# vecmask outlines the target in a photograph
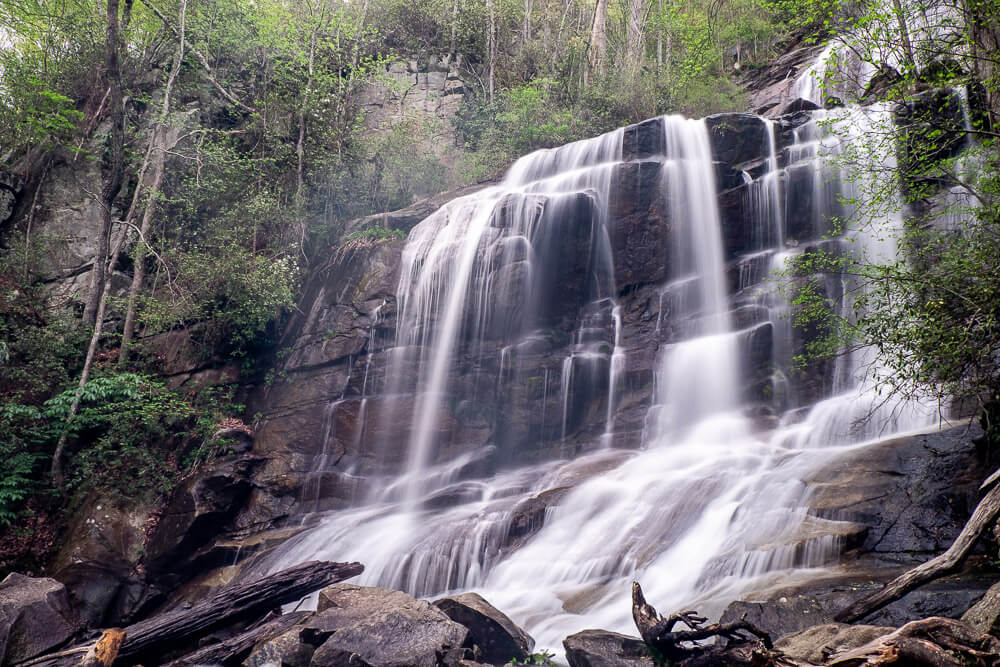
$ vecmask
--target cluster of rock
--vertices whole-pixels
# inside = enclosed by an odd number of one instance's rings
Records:
[[[505,665],[549,664],[550,652],[532,653],[535,641],[500,611],[476,593],[463,593],[428,602],[394,590],[338,582],[319,591],[316,612],[293,611],[280,616],[270,613],[208,633],[190,635],[184,643],[141,654],[143,665],[168,664],[175,667],[203,664],[292,667],[481,667]],[[691,645],[692,657],[671,663],[678,665],[743,665],[745,655],[756,656],[760,665],[781,664],[800,666],[871,664],[862,657],[902,641],[907,629],[922,624],[977,641],[988,664],[995,664],[1000,655],[990,651],[1000,646],[1000,584],[995,585],[957,621],[931,618],[899,628],[883,625],[853,625],[825,622],[822,614],[811,618],[812,626],[781,636],[773,645],[765,641],[733,641],[703,650]],[[59,651],[85,634],[84,625],[71,607],[65,588],[54,580],[11,574],[0,583],[0,664],[77,665],[81,650]],[[564,639],[565,658],[570,667],[635,667],[656,665],[656,653],[641,638],[590,628]],[[115,664],[136,664],[139,656],[123,654]]]

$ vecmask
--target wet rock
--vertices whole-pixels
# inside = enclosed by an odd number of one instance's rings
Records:
[[[825,664],[830,656],[859,647],[875,639],[893,631],[894,627],[865,625],[851,625],[835,623],[814,626],[801,631],[785,635],[775,642],[775,648],[791,659],[803,661],[815,665]]]
[[[971,625],[981,632],[1000,637],[1000,582],[989,588],[980,600],[961,616],[961,620]]]
[[[655,118],[636,124],[628,126],[624,130],[622,145],[623,160],[642,160],[664,154],[666,149],[665,142],[665,132],[661,119]]]
[[[614,259],[615,280],[618,290],[622,291],[634,286],[662,281],[667,276],[670,241],[674,221],[669,220],[669,211],[662,184],[662,164],[657,160],[621,164],[613,170],[609,214],[611,222],[611,241]]]
[[[65,587],[54,579],[29,577],[16,573],[10,573],[0,584],[0,664],[12,664],[27,660],[68,642],[79,628],[79,621],[71,609]]]
[[[262,457],[244,456],[236,459],[217,461],[190,478],[174,491],[148,544],[146,559],[147,570],[152,577],[170,580],[179,579],[191,574],[183,562],[198,549],[220,534],[226,525],[243,507],[253,485],[249,478],[255,469],[265,461]]]
[[[894,561],[911,562],[926,560],[951,545],[976,505],[979,483],[985,476],[972,441],[981,431],[976,424],[941,431],[888,440],[858,449],[839,458],[813,475],[807,482],[814,491],[809,502],[812,512],[826,518],[853,521],[870,527],[861,549]]]
[[[802,111],[812,111],[822,108],[821,106],[812,101],[801,98],[797,98],[784,106],[781,110],[782,115],[794,113]]]
[[[736,601],[728,606],[722,616],[721,622],[736,621],[743,617],[774,637],[779,637],[821,624],[831,623],[835,614],[856,600],[875,591],[902,571],[898,568],[891,570],[878,566],[877,562],[868,562],[869,570],[843,573],[831,580],[768,592],[755,600]],[[900,599],[863,619],[866,624],[897,627],[911,621],[933,616],[959,618],[995,581],[995,574],[979,572],[946,577],[919,588]]]
[[[655,663],[649,652],[648,648],[641,639],[603,630],[586,630],[567,637],[563,642],[569,667],[652,667]]]
[[[708,128],[713,159],[734,166],[756,161],[767,156],[769,152],[766,123],[758,116],[745,113],[725,113],[706,117],[705,122]]]
[[[505,615],[476,593],[466,593],[440,599],[434,602],[435,606],[442,610],[450,619],[466,627],[469,631],[469,638],[480,650],[480,661],[496,665],[516,661],[525,661],[534,649],[534,640]]]
[[[367,665],[371,667],[436,667],[440,657],[452,649],[461,648],[466,642],[469,630],[450,619],[443,612],[427,602],[418,600],[398,591],[338,583],[319,592],[318,614],[304,624],[303,638],[309,641],[310,637],[322,642],[309,663],[315,667],[339,667],[349,665]]]
[[[4,224],[12,218],[18,202],[18,196],[21,192],[23,188],[23,182],[21,178],[14,174],[5,170],[0,169],[0,225]]]

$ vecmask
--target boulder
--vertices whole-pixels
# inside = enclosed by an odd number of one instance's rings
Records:
[[[79,622],[71,609],[65,587],[54,579],[46,578],[33,578],[12,572],[0,584],[0,664],[7,665],[27,660],[68,642],[79,628]]]
[[[783,106],[780,113],[783,115],[795,113],[801,111],[813,111],[822,108],[821,106],[810,100],[798,98]]]
[[[527,660],[534,647],[534,640],[505,615],[476,593],[466,593],[439,599],[433,603],[452,620],[469,629],[469,637],[480,650],[480,660],[485,663],[496,664]]]
[[[892,632],[895,628],[883,626],[861,625],[851,625],[836,623],[831,623],[814,626],[785,636],[775,642],[775,648],[791,659],[817,665],[823,665],[832,655],[857,648],[879,637]]]
[[[305,667],[309,664],[315,650],[314,646],[302,640],[301,636],[302,630],[300,626],[294,628],[260,643],[254,647],[242,664],[245,667],[264,667],[268,665],[275,667]]]
[[[961,620],[971,625],[981,632],[1000,637],[1000,583],[997,583],[987,590],[982,598],[962,615]]]
[[[435,667],[443,656],[467,643],[468,630],[428,602],[418,600],[404,593],[387,589],[346,584],[337,584],[320,591],[317,615],[306,622],[302,636],[307,641],[322,642],[309,663],[315,667],[345,667],[349,665],[366,665],[370,667]]]
[[[591,629],[577,633],[566,638],[563,642],[569,667],[652,667],[655,663],[646,645],[641,639],[608,631]]]
[[[623,160],[639,160],[665,154],[665,135],[663,123],[658,117],[625,127],[622,142]]]

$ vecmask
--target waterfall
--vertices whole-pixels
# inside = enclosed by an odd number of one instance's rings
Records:
[[[915,403],[878,403],[870,377],[879,362],[866,350],[842,357],[815,396],[796,383],[789,365],[798,341],[788,318],[790,304],[775,274],[810,245],[826,244],[870,262],[895,257],[901,205],[890,197],[872,225],[837,231],[830,221],[873,210],[872,190],[896,190],[893,159],[864,153],[870,133],[893,131],[888,107],[814,112],[812,120],[780,137],[776,123],[761,120],[763,161],[756,177],[743,172],[733,187],[746,194],[748,242],[734,250],[732,222],[721,211],[719,164],[706,121],[669,116],[642,124],[655,129],[645,148],[626,154],[624,130],[524,157],[513,166],[502,183],[449,203],[413,228],[401,257],[395,345],[388,355],[379,419],[407,425],[407,442],[372,442],[375,451],[405,453],[401,471],[378,469],[363,500],[350,509],[311,516],[309,529],[283,543],[259,565],[272,570],[310,559],[361,560],[367,567],[359,583],[394,587],[421,596],[475,589],[525,627],[542,647],[557,650],[566,635],[592,626],[631,633],[629,582],[637,578],[661,609],[697,608],[713,616],[746,590],[809,575],[836,563],[842,548],[836,523],[808,516],[808,475],[840,454],[880,436],[927,428],[935,417]],[[643,260],[662,268],[656,284],[619,285],[616,253],[620,212],[635,202],[629,174],[642,180],[666,244],[644,239]],[[506,432],[498,427],[489,443],[476,441],[461,416],[483,400],[512,415],[541,413],[539,432],[525,433],[526,451],[499,452],[501,465],[470,474],[491,446],[502,451]],[[850,149],[883,166],[880,177],[854,174],[836,159]],[[638,450],[613,447],[629,422],[643,437]],[[849,280],[831,280],[831,297],[850,313]],[[647,389],[629,368],[654,351]],[[538,456],[529,447],[541,442],[563,457]],[[765,378],[766,393],[753,383]]]

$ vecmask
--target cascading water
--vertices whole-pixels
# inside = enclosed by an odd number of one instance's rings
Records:
[[[452,202],[413,228],[402,256],[395,348],[389,354],[379,418],[410,423],[404,472],[374,480],[364,501],[352,509],[310,516],[309,529],[280,546],[259,565],[274,570],[309,559],[360,560],[367,566],[360,583],[400,588],[420,597],[473,588],[526,627],[542,647],[558,650],[564,636],[590,626],[630,632],[629,581],[637,578],[660,609],[698,608],[712,615],[745,590],[836,562],[840,547],[834,523],[807,516],[807,476],[847,448],[877,436],[927,427],[934,417],[900,403],[875,412],[869,427],[858,428],[858,417],[873,413],[873,396],[865,369],[878,362],[861,354],[844,360],[819,403],[787,412],[768,426],[750,408],[768,402],[773,412],[806,406],[785,376],[795,343],[786,300],[766,276],[804,248],[800,241],[823,239],[830,218],[851,218],[844,202],[864,207],[867,188],[832,159],[891,117],[885,108],[817,113],[789,145],[779,147],[774,123],[765,123],[765,170],[746,186],[753,241],[736,258],[730,256],[707,123],[669,116],[658,120],[662,149],[625,159],[622,131],[528,156],[516,163],[502,184]],[[636,315],[616,283],[613,212],[622,173],[629,167],[658,176],[652,181],[671,239],[657,260],[666,269],[650,297],[655,312]],[[456,414],[490,391],[496,404],[511,405],[524,397],[499,395],[522,377],[528,406],[541,398],[541,429],[527,438],[558,442],[570,459],[524,463],[513,457],[493,476],[469,474],[485,447],[452,451]],[[646,344],[657,351],[640,450],[610,448],[625,409],[629,362]],[[851,232],[862,258],[894,257],[891,232],[900,226],[897,212],[879,217],[880,233]],[[767,332],[771,397],[755,395],[745,368],[761,332]],[[636,341],[634,323],[655,317],[651,340]],[[578,427],[589,409],[597,426],[589,440]],[[564,350],[556,360],[538,350]],[[387,449],[399,444],[377,441],[372,447]]]

